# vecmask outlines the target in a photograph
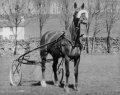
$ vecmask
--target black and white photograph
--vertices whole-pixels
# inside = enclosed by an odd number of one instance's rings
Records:
[[[120,95],[120,0],[0,0],[0,95]]]

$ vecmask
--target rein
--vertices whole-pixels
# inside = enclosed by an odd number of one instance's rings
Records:
[[[16,60],[20,62],[20,60],[23,60],[25,56],[26,55],[38,49],[40,49],[48,45],[53,44],[54,44],[60,41],[64,38],[65,34],[65,32],[63,32],[63,33],[58,39],[53,41],[49,43],[47,43],[36,48],[32,49],[32,50],[27,52],[20,56],[18,56],[20,57]]]

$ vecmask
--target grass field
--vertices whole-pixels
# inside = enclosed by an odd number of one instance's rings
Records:
[[[79,67],[79,84],[80,90],[79,92],[75,92],[72,88],[73,83],[74,85],[74,77],[73,66],[73,62],[70,62],[70,76],[69,80],[70,84],[70,95],[120,95],[120,64],[119,55],[82,55],[81,57],[81,61]],[[0,95],[23,95],[62,95],[66,94],[64,91],[64,89],[60,87],[55,87],[52,83],[52,76],[51,78],[52,72],[52,63],[47,63],[46,66],[46,79],[48,84],[47,88],[43,88],[38,84],[35,83],[41,80],[41,68],[38,66],[34,66],[22,65],[23,81],[22,86],[16,87],[10,86],[9,83],[9,72],[11,64],[12,58],[8,57],[3,57],[1,58],[0,59],[1,64],[0,69]]]

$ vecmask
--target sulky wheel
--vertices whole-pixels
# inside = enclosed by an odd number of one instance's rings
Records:
[[[10,84],[14,86],[19,86],[21,84],[22,76],[21,65],[18,61],[14,60],[10,69]]]

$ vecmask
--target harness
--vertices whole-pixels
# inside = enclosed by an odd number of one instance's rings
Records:
[[[56,41],[56,43],[50,44],[50,48],[49,46],[50,50],[49,48],[47,52],[51,52],[49,51],[53,52],[56,51],[57,53],[57,50],[62,57],[62,47],[63,45],[61,43],[61,39],[62,41],[65,37],[65,31]]]

